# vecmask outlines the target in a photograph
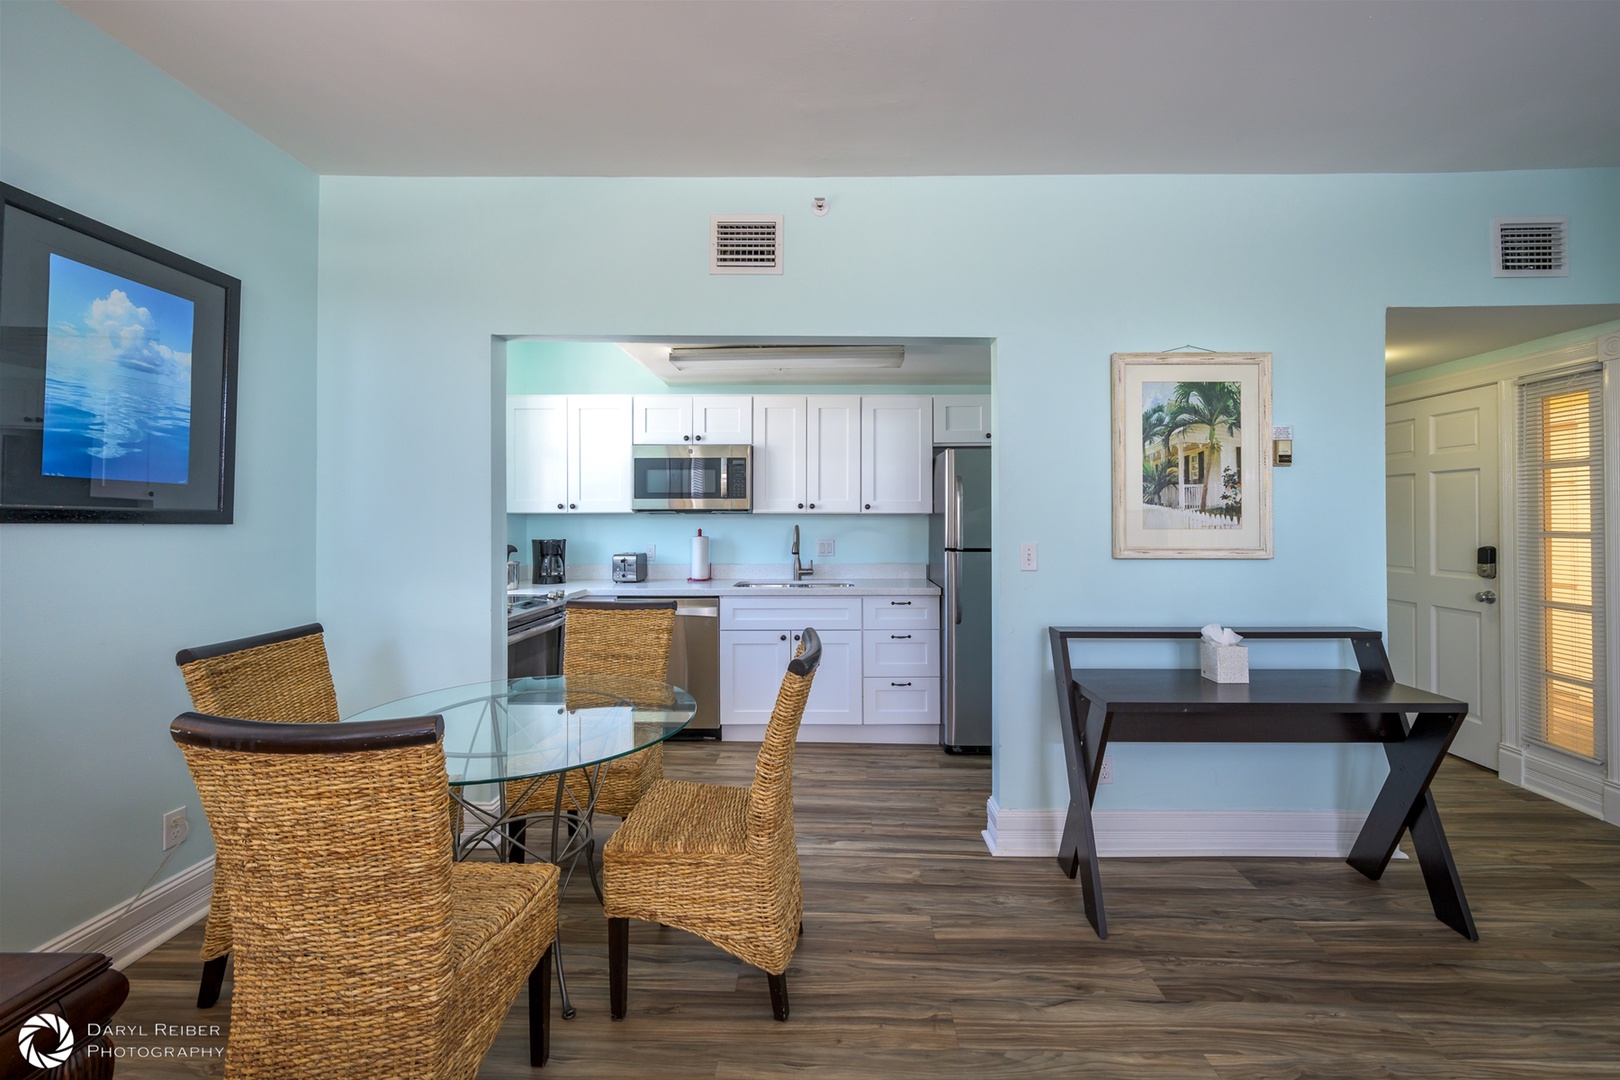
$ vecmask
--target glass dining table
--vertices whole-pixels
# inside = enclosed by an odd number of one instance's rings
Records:
[[[440,714],[444,723],[444,750],[451,793],[459,809],[454,851],[458,860],[485,850],[506,861],[518,850],[564,867],[564,886],[578,857],[592,850],[591,823],[602,772],[609,761],[661,743],[684,728],[696,712],[696,702],[684,689],[661,681],[628,677],[574,675],[474,683],[407,696],[344,718],[344,723]],[[585,780],[583,798],[576,782],[553,784],[549,852],[535,852],[512,826],[535,812],[516,813],[549,778],[573,771]],[[560,940],[555,950],[563,1017],[573,1017],[562,966]]]

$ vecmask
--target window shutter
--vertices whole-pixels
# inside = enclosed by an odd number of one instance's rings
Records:
[[[1604,603],[1604,524],[1603,375],[1595,368],[1521,385],[1517,473],[1518,495],[1518,611],[1520,651],[1520,717],[1524,738],[1595,762],[1603,761],[1607,744]]]

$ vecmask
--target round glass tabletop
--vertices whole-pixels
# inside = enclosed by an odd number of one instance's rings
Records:
[[[479,683],[432,691],[403,698],[345,718],[349,722],[441,714],[445,725],[444,747],[450,784],[462,786],[529,778],[597,764],[660,743],[685,727],[696,711],[694,699],[683,689],[660,681],[613,676],[582,676],[576,675]]]

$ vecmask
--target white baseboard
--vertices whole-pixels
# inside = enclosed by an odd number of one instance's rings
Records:
[[[1603,820],[1607,823],[1620,826],[1620,783],[1605,781],[1603,797]]]
[[[1365,820],[1365,812],[1337,810],[1292,810],[1270,811],[1236,810],[1096,810],[1093,815],[1099,854],[1106,857],[1168,857],[1197,856],[1346,857]],[[987,803],[987,828],[982,833],[992,855],[1008,857],[1056,857],[1066,814],[1064,809],[1002,810],[993,797]]]
[[[900,744],[938,744],[940,729],[936,723],[919,725],[907,724],[879,725],[801,725],[797,741],[801,743]],[[722,727],[722,741],[727,742],[762,742],[767,725],[747,725],[727,724]]]
[[[1533,749],[1523,756],[1523,788],[1593,817],[1605,819],[1605,782],[1591,767],[1564,760],[1549,753],[1544,756]]]
[[[114,968],[123,969],[192,924],[208,910],[213,880],[214,858],[210,857],[159,883],[138,897],[132,905],[128,900],[39,946],[37,952],[94,952],[109,955]]]

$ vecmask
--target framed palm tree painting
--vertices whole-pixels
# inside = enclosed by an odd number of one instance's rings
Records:
[[[1114,353],[1113,358],[1113,557],[1117,558],[1272,558],[1272,474],[1269,447],[1271,424],[1271,355],[1267,353]]]

